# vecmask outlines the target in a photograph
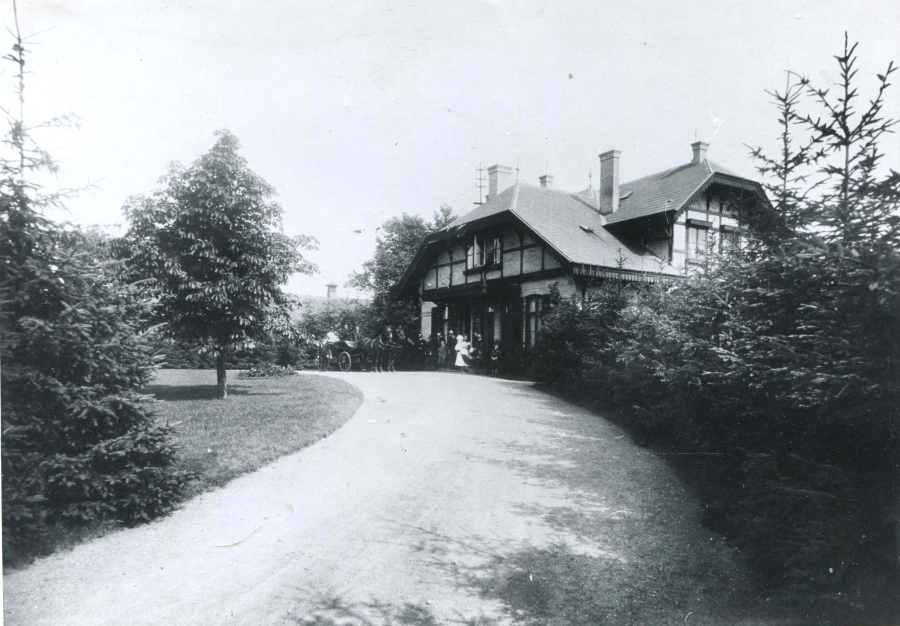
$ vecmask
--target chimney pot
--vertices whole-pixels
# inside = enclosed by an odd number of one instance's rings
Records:
[[[542,188],[552,188],[553,175],[544,175],[539,177],[540,184]]]
[[[599,155],[600,163],[599,208],[601,214],[606,215],[614,213],[619,208],[619,159],[621,152],[617,150],[610,150]]]
[[[706,159],[709,146],[709,144],[705,142],[701,141],[697,141],[691,145],[693,152],[692,164],[696,164]]]
[[[493,165],[487,168],[488,176],[488,194],[486,200],[493,198],[501,192],[509,187],[512,173],[512,168],[507,166],[497,165]]]

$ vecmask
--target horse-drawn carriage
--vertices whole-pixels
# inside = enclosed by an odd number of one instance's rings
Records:
[[[342,372],[349,372],[356,365],[361,370],[363,361],[362,352],[358,347],[358,342],[340,340],[338,341],[322,343],[317,352],[317,365],[319,370],[323,372],[329,370],[332,364],[336,364]]]
[[[400,329],[392,332],[389,327],[381,336],[372,338],[362,338],[357,341],[338,339],[335,333],[323,340],[312,338],[306,338],[307,345],[316,349],[316,364],[320,371],[327,371],[334,363],[342,372],[348,372],[355,368],[361,371],[395,371],[395,358],[402,351],[411,347],[412,343]]]

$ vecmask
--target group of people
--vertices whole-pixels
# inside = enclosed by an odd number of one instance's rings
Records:
[[[501,355],[500,343],[497,339],[485,355],[481,334],[474,333],[471,342],[465,334],[456,335],[454,344],[454,334],[451,330],[449,334],[451,342],[447,342],[442,335],[438,335],[435,353],[437,368],[441,370],[455,370],[467,373],[472,370],[478,371],[484,369],[493,376],[497,376]]]
[[[415,354],[408,353],[404,360],[407,368],[446,371],[459,371],[464,373],[484,371],[496,377],[500,368],[501,356],[500,340],[496,340],[485,352],[482,336],[478,333],[473,334],[471,341],[464,333],[456,334],[450,330],[447,341],[442,334],[426,339],[420,332],[416,341],[410,343],[414,344]],[[332,343],[340,341],[357,342],[363,338],[359,327],[346,323],[328,332],[324,339],[325,343]],[[387,345],[394,345],[395,338],[390,326],[386,326],[384,332],[378,336]]]

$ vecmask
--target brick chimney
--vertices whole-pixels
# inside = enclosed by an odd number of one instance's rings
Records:
[[[693,152],[692,164],[696,164],[699,163],[707,158],[707,152],[709,147],[708,143],[701,141],[697,141],[691,145]]]
[[[544,175],[539,177],[540,185],[543,188],[552,188],[553,175]]]
[[[327,298],[331,298],[335,296],[336,296],[337,286],[337,284],[330,284],[326,285],[327,289]]]
[[[512,173],[512,168],[507,166],[498,165],[494,165],[487,168],[488,176],[488,194],[486,200],[490,200],[509,187]]]
[[[617,150],[611,150],[599,155],[600,163],[599,206],[600,214],[607,215],[614,213],[619,208],[619,159],[621,152]]]

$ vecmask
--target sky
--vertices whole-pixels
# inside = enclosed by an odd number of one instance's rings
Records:
[[[294,276],[284,290],[299,294],[324,295],[327,282],[338,283],[341,296],[354,296],[342,284],[373,255],[378,228],[387,218],[405,213],[430,217],[444,203],[465,214],[479,200],[475,168],[495,164],[517,167],[519,181],[537,185],[539,175],[552,174],[555,189],[585,190],[591,172],[596,186],[600,152],[619,149],[622,182],[689,162],[694,140],[710,142],[709,159],[748,177],[756,176],[746,145],[774,148],[779,130],[767,90],[783,89],[787,69],[809,76],[817,87],[832,85],[845,31],[859,43],[860,86],[865,96],[890,60],[900,61],[900,0],[602,1],[455,0],[451,2],[325,2],[305,0],[198,0],[159,2],[147,0],[17,0],[22,34],[34,35],[26,87],[26,118],[31,124],[71,111],[81,118],[80,129],[39,131],[39,143],[61,161],[63,170],[53,185],[89,188],[69,203],[67,213],[51,216],[120,233],[126,225],[121,208],[127,196],[152,193],[171,162],[191,163],[214,144],[214,131],[227,127],[240,139],[250,167],[278,190],[287,235],[308,234],[319,238],[321,248],[306,255],[321,268],[317,276]],[[7,106],[12,96],[13,65],[5,62],[0,74],[0,100]],[[900,142],[895,134],[886,141],[887,163],[900,170]],[[900,88],[892,88],[886,115],[900,119]],[[3,24],[13,27],[12,3],[1,3]]]

